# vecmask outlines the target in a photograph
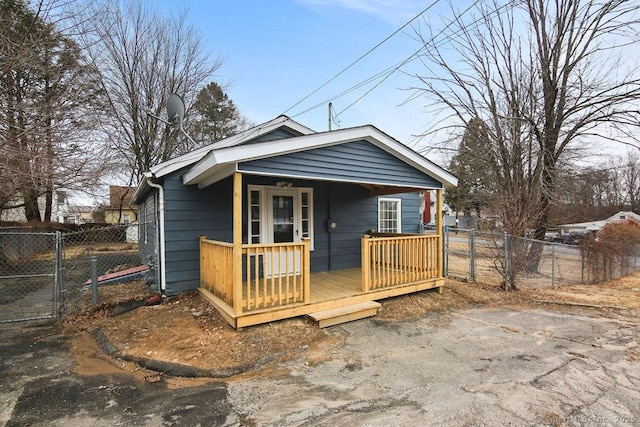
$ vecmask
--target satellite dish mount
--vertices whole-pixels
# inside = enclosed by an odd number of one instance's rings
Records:
[[[177,94],[173,93],[168,97],[166,106],[168,119],[167,121],[154,115],[149,111],[146,113],[150,116],[168,125],[174,129],[179,129],[182,134],[194,145],[198,145],[183,128],[183,123],[185,112],[185,105],[183,99]]]

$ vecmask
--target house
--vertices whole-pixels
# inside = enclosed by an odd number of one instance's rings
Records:
[[[109,192],[110,196],[109,201],[110,201],[109,205],[105,210],[105,222],[109,224],[122,224],[126,225],[136,221],[137,217],[137,206],[132,201],[132,197],[135,191],[135,187],[121,186],[109,186]]]
[[[93,222],[93,207],[84,205],[69,205],[67,213],[64,217],[64,223],[76,224],[77,225]]]
[[[440,288],[443,284],[441,227],[428,234],[417,234],[420,222],[420,192],[435,190],[437,211],[441,211],[444,186],[458,184],[454,176],[371,125],[317,133],[284,115],[270,121],[153,167],[144,176],[133,197],[139,208],[139,246],[142,257],[153,265],[160,291],[170,296],[196,288],[216,307],[230,324],[237,328],[295,316],[340,310],[349,318],[349,307],[369,304],[376,300],[432,288]]]
[[[596,233],[606,225],[612,223],[621,221],[632,220],[640,223],[640,215],[637,214],[631,211],[621,211],[616,214],[608,218],[603,220],[579,223],[568,224],[560,225],[559,227],[562,235],[568,234],[572,232],[575,233],[586,233],[591,232]]]
[[[42,195],[38,197],[37,201],[42,221],[48,221],[62,223],[66,220],[63,219],[68,215],[69,207],[67,192],[62,190],[52,191],[51,214],[50,218],[44,218],[44,214],[46,210],[46,195]],[[18,196],[16,199],[11,201],[10,205],[15,207],[0,209],[0,221],[15,222],[22,222],[26,221],[25,211],[22,197]]]
[[[422,220],[425,228],[430,229],[434,229],[436,222],[436,216],[439,215],[443,216],[443,225],[453,227],[457,227],[455,213],[447,203],[443,204],[439,212],[436,208],[436,191],[434,190],[422,192],[423,201],[422,202],[423,209],[422,210]]]

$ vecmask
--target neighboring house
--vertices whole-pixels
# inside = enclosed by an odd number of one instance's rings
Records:
[[[93,222],[93,206],[69,205],[67,214],[64,218],[64,223],[67,223],[79,225]]]
[[[441,218],[443,186],[458,184],[454,176],[371,125],[317,133],[285,116],[273,120],[153,167],[146,173],[132,200],[139,205],[139,245],[142,255],[154,267],[161,292],[171,295],[198,288],[232,326],[239,327],[329,310],[341,310],[380,299],[443,286],[441,226],[429,234],[419,234],[421,192],[435,190],[437,218]]]
[[[632,220],[640,223],[640,215],[630,211],[620,211],[620,212],[608,218],[603,220],[579,223],[568,224],[560,225],[559,228],[563,235],[573,232],[576,233],[584,232],[582,233],[592,232],[596,233],[606,225],[612,223],[621,221]]]
[[[438,211],[443,216],[443,221],[444,225],[454,227],[456,226],[456,220],[455,213],[448,204],[442,204],[440,211],[436,207],[436,191],[425,191],[422,195],[423,199],[422,206],[423,206],[422,215],[422,220],[426,228],[434,228]]]
[[[63,223],[69,209],[68,199],[66,191],[58,190],[60,191],[53,191],[52,198],[52,211],[50,220],[53,222]],[[26,219],[24,207],[17,207],[19,208],[5,209],[0,209],[0,221],[26,222]],[[42,215],[44,215],[46,204],[46,197],[43,195],[38,198],[39,209]],[[22,199],[17,199],[10,204],[13,205],[18,205],[22,203]],[[41,218],[42,221],[49,221],[49,218]]]
[[[117,186],[109,186],[110,198],[110,204],[105,210],[105,222],[109,224],[124,224],[126,225],[135,222],[137,218],[137,205],[132,202],[132,197],[135,191],[135,187]]]

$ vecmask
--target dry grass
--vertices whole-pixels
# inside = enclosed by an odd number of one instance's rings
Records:
[[[66,327],[69,332],[98,329],[105,333],[120,352],[134,356],[190,365],[201,369],[214,370],[260,364],[265,361],[299,356],[303,350],[310,363],[328,357],[330,348],[339,344],[340,336],[319,328],[307,318],[295,318],[247,328],[241,332],[233,330],[217,312],[194,292],[168,299],[162,305],[142,307],[115,317],[108,316],[108,307],[147,296],[148,292],[142,283],[132,283],[101,288],[101,305],[66,320]],[[425,291],[381,301],[383,305],[377,316],[379,320],[389,321],[408,320],[422,317],[430,313],[458,310],[474,307],[500,306],[525,307],[539,306],[540,301],[574,303],[598,306],[617,306],[635,310],[640,308],[640,274],[598,285],[573,286],[551,289],[506,292],[494,285],[472,284],[448,279],[441,295],[434,291]],[[546,306],[558,310],[589,310],[583,306],[577,307],[550,304]],[[84,297],[85,304],[90,303],[90,295]],[[603,312],[596,310],[595,315]]]

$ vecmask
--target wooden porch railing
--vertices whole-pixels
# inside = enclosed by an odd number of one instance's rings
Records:
[[[233,308],[233,253],[234,245],[230,243],[209,240],[201,236],[200,241],[200,286],[206,289],[222,300]]]
[[[418,282],[440,277],[442,273],[441,268],[438,264],[438,235],[387,235],[371,236],[366,235],[362,237],[362,289],[365,293],[371,290],[387,287]]]
[[[245,285],[243,289],[243,309],[249,310],[280,306],[295,303],[310,303],[310,240],[304,240],[303,242],[291,243],[257,244],[243,244],[242,249],[245,260]]]
[[[203,237],[200,240],[200,286],[208,290],[227,304],[237,313],[245,311],[286,305],[296,303],[310,303],[310,242],[306,240],[296,243],[258,244],[242,244],[242,252],[238,255],[242,259],[235,264],[242,266],[242,283],[234,283],[234,244],[210,240]],[[242,293],[241,308],[235,307],[235,292]]]

